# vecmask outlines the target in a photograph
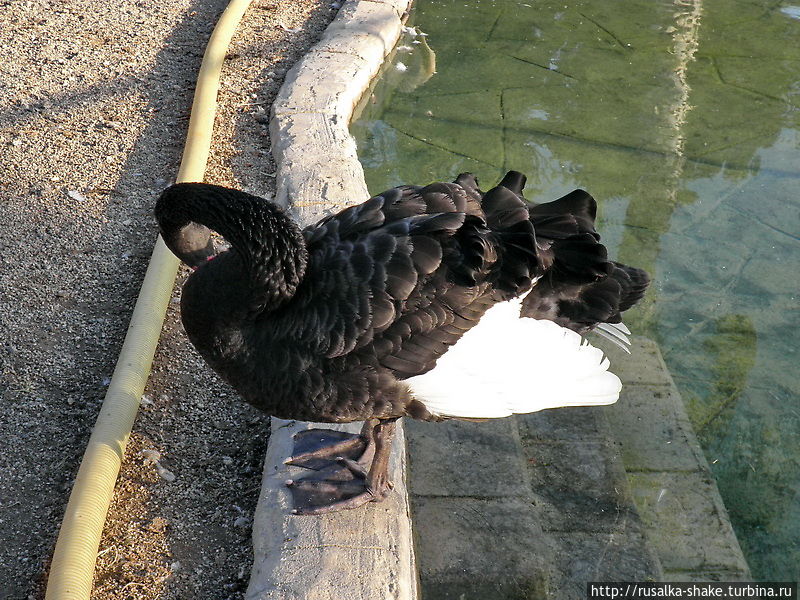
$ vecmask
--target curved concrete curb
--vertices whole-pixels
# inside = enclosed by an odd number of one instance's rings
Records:
[[[327,600],[338,598],[409,600],[417,599],[417,579],[411,535],[411,523],[406,481],[405,439],[399,426],[389,472],[395,485],[392,495],[382,503],[319,517],[300,517],[291,515],[292,502],[284,480],[300,477],[303,470],[283,464],[292,451],[292,434],[313,424],[273,419],[271,436],[265,460],[262,487],[253,525],[254,563],[246,600],[285,599]],[[356,105],[399,38],[403,16],[411,0],[349,0],[318,43],[288,74],[275,102],[270,127],[273,151],[277,167],[277,201],[290,209],[303,226],[350,204],[361,203],[369,196],[349,125]],[[357,433],[361,424],[353,424],[336,428]]]
[[[341,10],[320,41],[288,74],[273,106],[273,115],[270,125],[273,155],[277,164],[277,202],[290,206],[302,224],[313,222],[323,213],[338,210],[349,204],[360,203],[369,196],[364,179],[363,170],[358,160],[355,142],[349,132],[349,124],[356,105],[398,40],[402,25],[402,17],[411,0],[349,0]]]

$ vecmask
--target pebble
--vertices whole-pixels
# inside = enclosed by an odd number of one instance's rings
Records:
[[[279,22],[279,27],[285,31],[291,33],[297,33],[303,30],[301,27],[294,28],[290,28],[285,25],[286,24],[280,23]]]
[[[174,482],[176,478],[175,474],[169,470],[163,467],[158,463],[156,463],[156,469],[159,476],[163,479],[168,482]]]
[[[81,202],[85,202],[86,201],[86,197],[82,194],[79,192],[75,190],[70,190],[68,191],[67,192],[67,196],[74,200]]]
[[[140,454],[144,459],[145,464],[156,463],[161,459],[161,454],[158,450],[152,449],[144,449],[140,451]]]
[[[240,528],[244,528],[248,526],[250,522],[248,518],[243,516],[240,516],[236,518],[234,522],[234,526]]]

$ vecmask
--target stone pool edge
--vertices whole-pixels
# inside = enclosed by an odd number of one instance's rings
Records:
[[[264,465],[261,492],[254,516],[253,535],[254,561],[246,599],[352,597],[415,600],[418,594],[408,494],[406,488],[406,460],[403,428],[399,426],[389,472],[395,485],[393,495],[382,503],[320,517],[299,517],[291,514],[291,498],[283,482],[303,470],[286,466],[283,461],[291,454],[293,434],[314,424],[274,419]],[[356,105],[367,90],[399,38],[411,0],[351,0],[345,3],[318,43],[289,71],[274,103],[270,125],[273,155],[276,163],[276,202],[288,208],[303,226],[351,204],[363,202],[369,195],[349,126]],[[357,433],[358,423],[336,428]]]

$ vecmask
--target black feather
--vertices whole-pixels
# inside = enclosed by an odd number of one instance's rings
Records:
[[[618,322],[620,313],[641,299],[650,281],[644,271],[609,261],[593,225],[597,208],[593,198],[580,189],[548,204],[532,205],[523,198],[524,175],[512,171],[494,188],[483,195],[473,174],[463,173],[452,183],[397,187],[301,230],[280,209],[264,200],[234,190],[203,184],[181,184],[164,191],[155,209],[164,238],[177,255],[199,268],[188,278],[182,296],[182,317],[188,336],[208,363],[250,403],[278,417],[335,422],[404,416],[433,420],[422,404],[412,399],[403,379],[426,372],[496,302],[530,291],[523,304],[524,314],[552,320],[583,333],[602,322]],[[230,240],[233,248],[206,262],[208,228],[218,232]]]

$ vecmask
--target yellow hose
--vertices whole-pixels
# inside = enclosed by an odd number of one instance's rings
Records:
[[[95,564],[104,523],[126,446],[150,370],[177,271],[179,261],[158,237],[108,391],[89,441],[71,493],[56,545],[47,587],[46,600],[90,600]],[[187,138],[177,181],[201,181],[204,175],[211,139],[221,67],[235,29],[252,0],[231,0],[218,22],[209,40],[198,76]]]

